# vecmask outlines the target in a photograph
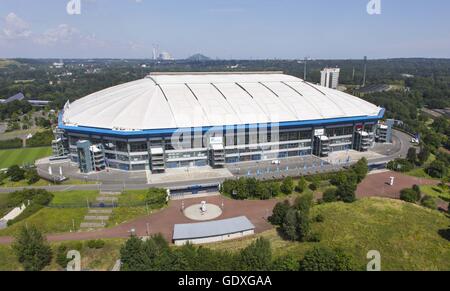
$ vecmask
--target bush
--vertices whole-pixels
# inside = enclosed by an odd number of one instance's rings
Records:
[[[408,172],[414,169],[414,165],[407,160],[405,159],[396,159],[396,160],[389,162],[387,166],[388,169],[399,172]]]
[[[9,177],[11,181],[16,182],[18,182],[24,179],[25,179],[25,170],[21,169],[19,166],[15,165],[8,168],[7,172],[7,176]]]
[[[147,193],[146,196],[146,203],[150,204],[148,205],[160,206],[165,205],[167,202],[167,191],[164,189],[154,188],[150,188]]]
[[[67,246],[63,244],[62,244],[57,248],[56,257],[56,262],[61,268],[65,269],[70,261],[71,260],[67,258],[67,254],[69,250]]]
[[[305,178],[303,177],[301,177],[297,185],[295,190],[300,193],[302,193],[306,190],[307,186],[307,182]]]
[[[105,246],[105,242],[102,240],[91,240],[87,242],[87,247],[91,249],[101,249]]]
[[[421,205],[427,208],[435,210],[437,209],[437,204],[436,199],[430,196],[424,196],[421,201]]]
[[[356,201],[356,194],[355,194],[357,187],[357,185],[353,183],[349,182],[348,182],[339,186],[336,191],[336,195],[344,202],[349,203]]]
[[[23,146],[23,141],[19,138],[14,138],[16,139],[6,140],[0,141],[0,149],[11,149],[22,148]]]
[[[262,238],[258,238],[258,239],[240,252],[239,261],[239,269],[243,271],[253,271],[251,272],[260,271],[266,271],[270,269],[272,258],[272,254],[270,242],[266,239]]]
[[[417,152],[415,148],[409,148],[407,155],[407,159],[411,164],[415,164],[417,160]]]
[[[45,131],[36,133],[32,138],[28,139],[26,143],[27,147],[36,147],[51,146],[53,141],[54,137],[52,130],[47,130]]]
[[[333,188],[327,188],[323,194],[323,199],[322,197],[323,202],[328,203],[334,202],[338,201],[337,190]]]
[[[318,214],[315,219],[316,222],[321,223],[325,221],[325,217],[321,214]]]
[[[28,227],[22,227],[13,244],[12,247],[16,255],[18,260],[23,266],[26,271],[40,271],[50,264],[52,260],[52,249],[48,244],[45,238],[39,230],[33,226]]]
[[[291,255],[287,255],[279,257],[273,261],[271,270],[274,271],[298,271],[299,269],[299,262],[296,258]]]
[[[403,189],[400,194],[400,199],[407,202],[414,203],[415,203],[420,200],[420,191],[419,194],[413,189],[407,188],[409,189]]]
[[[430,176],[434,178],[442,178],[446,177],[448,173],[448,169],[446,164],[444,161],[438,160],[436,160],[432,162],[428,168],[427,171]]]
[[[28,169],[25,174],[25,178],[27,179],[27,183],[30,185],[37,183],[40,179],[40,177],[36,169]]]
[[[287,195],[292,194],[292,193],[294,189],[294,183],[292,177],[288,177],[284,179],[280,188],[282,193],[286,194]]]
[[[420,165],[423,165],[429,158],[431,153],[428,147],[423,147],[425,148],[422,148],[417,157]]]
[[[339,249],[332,249],[321,247],[323,248],[314,248],[313,250],[307,251],[304,257],[300,262],[300,271],[351,271],[355,270],[354,264],[351,257],[345,254]]]

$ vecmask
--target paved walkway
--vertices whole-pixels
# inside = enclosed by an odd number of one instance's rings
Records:
[[[223,214],[218,219],[222,219],[231,218],[244,215],[256,226],[256,234],[265,231],[272,227],[267,221],[267,217],[272,214],[272,210],[278,200],[274,199],[265,201],[255,201],[251,200],[241,201],[232,200],[221,196],[215,196],[184,200],[171,201],[169,207],[146,217],[140,218],[131,222],[120,225],[116,227],[90,232],[81,232],[49,235],[48,240],[52,242],[75,240],[83,240],[117,238],[125,238],[129,237],[131,229],[135,229],[137,236],[148,236],[147,229],[150,234],[162,233],[167,240],[171,241],[173,232],[173,228],[175,224],[184,223],[192,223],[195,221],[190,220],[184,216],[181,209],[183,201],[187,207],[206,201],[210,204],[222,205],[224,203]],[[420,185],[437,185],[440,181],[412,177],[394,172],[384,172],[376,174],[370,175],[358,186],[357,193],[357,198],[370,197],[382,197],[398,199],[400,195],[400,191],[405,188],[411,187],[415,184]],[[0,237],[0,244],[8,244],[14,240],[10,237]],[[396,181],[394,187],[387,184],[391,176],[395,177]],[[439,207],[445,208],[448,206],[441,203]]]
[[[376,196],[377,197],[382,197],[396,199],[400,199],[400,191],[406,188],[411,188],[415,185],[437,185],[441,182],[437,180],[426,179],[408,176],[404,174],[396,172],[390,171],[386,171],[375,174],[368,175],[364,181],[358,185],[356,193],[357,198],[370,197]],[[443,210],[447,209],[448,205],[445,201],[439,200],[437,206]],[[389,186],[390,177],[395,177],[395,182],[393,186]]]
[[[89,232],[82,232],[47,235],[48,241],[55,242],[77,240],[106,239],[109,238],[126,238],[130,236],[130,230],[135,229],[137,236],[148,236],[147,228],[150,234],[156,234],[161,233],[168,241],[172,241],[173,229],[175,224],[184,223],[196,223],[184,216],[181,209],[182,205],[182,199],[175,201],[171,201],[169,207],[161,211],[155,213],[147,217],[140,218],[131,222],[120,225],[112,228]],[[245,215],[255,226],[257,234],[273,227],[267,221],[267,217],[272,214],[272,209],[278,201],[274,199],[265,201],[238,201],[225,198],[218,196],[213,197],[185,200],[185,208],[202,202],[200,201],[206,201],[210,204],[222,205],[224,203],[223,214],[218,219],[224,219],[236,217]],[[10,237],[0,237],[0,244],[9,244],[14,240]]]

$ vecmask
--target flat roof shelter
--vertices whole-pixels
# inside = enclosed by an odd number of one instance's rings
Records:
[[[197,223],[187,224],[178,224],[174,226],[173,242],[179,246],[189,243],[196,244],[203,244],[235,239],[254,234],[255,227],[246,216],[242,216],[234,218],[215,221]]]

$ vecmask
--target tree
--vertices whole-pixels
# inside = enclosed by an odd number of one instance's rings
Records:
[[[302,195],[295,200],[294,207],[299,211],[307,215],[309,215],[310,210],[313,205],[313,195],[311,194],[305,194],[303,195]]]
[[[52,260],[52,251],[46,240],[43,236],[41,232],[34,226],[28,227],[22,227],[12,247],[19,261],[22,265],[26,271],[40,271],[50,264]]]
[[[292,194],[292,193],[294,189],[294,183],[292,177],[288,177],[284,179],[281,186],[281,192],[287,195]]]
[[[307,182],[305,178],[303,177],[301,177],[296,187],[296,191],[300,193],[302,193],[306,190],[307,186]]]
[[[357,179],[357,183],[358,183],[362,182],[367,175],[369,171],[368,164],[368,162],[366,158],[361,158],[356,164],[351,167],[351,169],[356,175]]]
[[[7,174],[11,181],[16,182],[23,180],[25,177],[25,171],[18,166],[16,165],[14,165],[7,169]]]
[[[308,240],[310,233],[310,222],[308,213],[300,212],[302,211],[297,211],[296,216],[297,214],[297,226],[296,228],[298,236],[298,240],[303,242]]]
[[[243,271],[266,271],[270,269],[272,258],[272,253],[270,243],[267,239],[262,238],[258,238],[258,239],[240,252],[239,261],[239,268]]]
[[[407,155],[407,159],[410,163],[414,165],[416,163],[417,159],[417,152],[415,148],[409,148]]]
[[[323,198],[322,198],[324,202],[329,203],[338,201],[337,192],[337,190],[333,188],[327,188],[323,194]]]
[[[143,252],[143,243],[141,239],[135,236],[131,236],[122,247],[120,251],[121,261],[122,265],[120,270],[127,271],[147,271],[147,264],[146,257]]]
[[[356,184],[349,182],[348,182],[339,186],[336,191],[337,196],[344,202],[349,203],[351,203],[355,201],[356,200],[356,196],[355,193],[357,188]]]
[[[429,158],[431,153],[428,147],[423,147],[419,153],[418,156],[418,160],[420,165],[423,165]]]
[[[292,208],[290,208],[286,214],[282,226],[282,230],[287,239],[292,240],[290,241],[295,241],[299,239],[297,228],[298,223],[296,210]]]
[[[429,175],[435,178],[442,178],[447,176],[448,171],[447,166],[444,161],[438,160],[436,160],[432,162],[428,168],[427,171]]]
[[[269,221],[274,225],[276,225],[281,226],[283,223],[285,217],[290,207],[290,204],[288,200],[285,200],[287,201],[277,203],[274,208],[272,216],[269,217]]]
[[[300,262],[300,271],[352,271],[356,269],[351,257],[345,254],[339,249],[331,249],[322,247],[320,248],[315,248],[309,251],[307,251],[304,257]]]

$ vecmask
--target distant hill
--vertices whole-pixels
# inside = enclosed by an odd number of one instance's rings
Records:
[[[11,65],[18,65],[18,63],[16,61],[4,59],[0,59],[0,68],[4,68]]]
[[[205,56],[206,55],[200,54],[196,54],[192,56],[187,59],[187,60],[194,61],[206,61],[211,60],[210,58]]]

